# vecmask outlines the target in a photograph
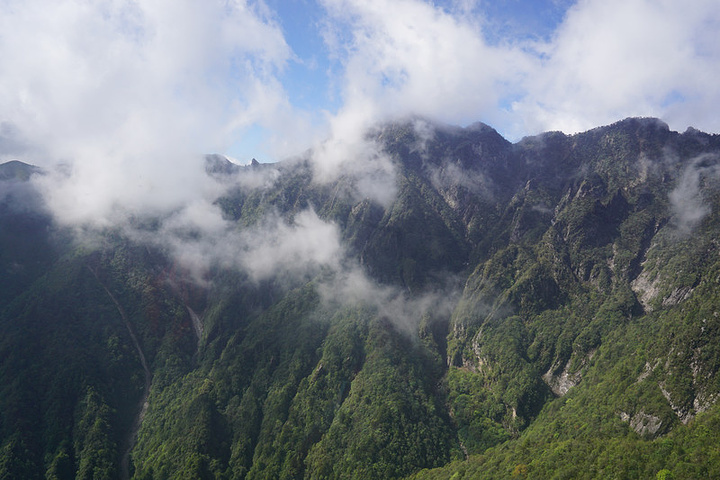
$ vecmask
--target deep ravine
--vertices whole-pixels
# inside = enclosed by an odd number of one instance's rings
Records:
[[[94,270],[88,266],[88,268],[98,282],[103,288],[115,305],[125,325],[141,363],[145,377],[143,394],[137,408],[137,414],[135,417],[131,428],[123,442],[122,449],[122,455],[120,465],[121,480],[129,480],[130,476],[129,461],[130,463],[130,454],[135,444],[139,430],[148,408],[149,404],[149,397],[152,380],[152,375],[147,364],[146,358],[133,327],[120,303],[112,293],[102,281]]]

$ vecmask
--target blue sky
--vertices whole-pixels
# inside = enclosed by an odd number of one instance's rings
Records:
[[[457,36],[458,43],[443,47],[451,56],[455,48],[459,57],[465,47],[488,50],[467,58],[479,64],[468,66],[469,76],[456,84],[458,90],[448,95],[447,109],[441,101],[412,113],[412,98],[395,108],[395,114],[418,113],[461,125],[480,120],[490,124],[512,140],[553,128],[571,133],[629,116],[659,116],[679,130],[691,125],[717,132],[720,122],[710,105],[718,106],[718,87],[709,79],[718,69],[720,37],[718,22],[720,7],[712,2],[696,0],[679,7],[678,2],[535,0],[467,1],[397,1],[388,15],[406,15],[406,26],[399,21],[375,29],[367,24],[376,12],[353,1],[269,0],[265,5],[293,53],[278,76],[288,100],[314,127],[307,129],[320,137],[333,134],[331,122],[349,108],[351,88],[357,88],[350,76],[353,61],[373,67],[372,62],[393,61],[381,58],[384,49],[392,48],[394,32],[401,36],[403,27],[437,29],[433,34],[443,35],[443,28],[459,27],[476,38],[463,46],[461,34]],[[231,146],[228,153],[242,159],[252,155],[273,159],[278,154],[272,150],[276,132],[269,126],[256,126]],[[438,60],[433,76],[447,67],[443,57],[426,52],[435,45],[417,43],[417,53]],[[417,95],[433,96],[441,80],[427,82],[427,92],[419,85]],[[472,91],[474,79],[479,88],[488,88],[486,102]],[[707,81],[694,82],[682,77],[692,70]],[[388,66],[363,79],[370,83],[393,66]],[[462,111],[457,104],[466,92],[470,111]],[[492,71],[486,75],[477,67],[487,57]],[[367,91],[368,100],[382,102],[382,91],[377,97]],[[389,7],[393,2],[373,2],[375,8]],[[397,85],[393,79],[383,81],[388,90]],[[406,48],[408,57],[414,55],[414,48]],[[392,116],[390,112],[378,112],[379,117]],[[425,8],[427,15],[412,11]],[[456,74],[452,67],[447,76]],[[421,68],[416,75],[427,72]]]
[[[0,5],[0,120],[36,153],[42,150],[45,157],[77,158],[93,152],[78,152],[77,146],[131,156],[145,150],[169,149],[224,152],[245,163],[254,156],[263,161],[278,160],[377,121],[414,114],[463,125],[478,120],[489,124],[512,140],[550,129],[575,132],[628,116],[659,116],[679,130],[689,126],[719,132],[720,8],[716,0],[494,0],[101,0],[4,0]],[[138,152],[124,150],[131,143]]]
[[[326,113],[335,114],[342,106],[342,93],[337,76],[343,71],[342,59],[334,55],[322,37],[328,28],[327,10],[318,2],[311,0],[268,0],[266,4],[293,52],[293,56],[280,76],[290,102],[295,106],[307,112],[317,124],[322,124]],[[570,0],[506,0],[487,2],[460,2],[447,0],[426,3],[440,11],[476,22],[488,42],[492,43],[549,41],[568,9],[574,2]],[[254,152],[261,156],[268,153],[264,144],[271,141],[272,132],[257,126],[250,130],[231,147],[229,153],[240,158],[246,158]]]
[[[225,153],[242,164],[254,157],[266,163],[310,151],[320,177],[342,173],[380,155],[362,141],[363,132],[375,123],[414,115],[461,126],[482,120],[512,141],[551,129],[574,133],[632,116],[657,116],[680,132],[691,126],[712,133],[720,133],[720,6],[716,0],[442,0],[31,0],[1,0],[0,15],[0,161],[18,159],[43,166],[70,165],[70,174],[52,199],[60,210],[90,215],[89,207],[109,212],[116,204],[169,208],[184,200],[199,172],[198,157],[205,153]]]

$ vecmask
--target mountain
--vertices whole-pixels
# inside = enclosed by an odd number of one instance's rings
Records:
[[[0,165],[0,181],[26,181],[34,174],[38,174],[42,173],[42,170],[34,166],[18,161],[10,161]]]
[[[462,128],[416,119],[379,125],[366,135],[377,148],[368,169],[353,162],[343,175],[321,182],[309,157],[241,167],[216,154],[206,157],[206,172],[227,187],[215,203],[232,229],[209,249],[221,258],[194,275],[179,257],[177,244],[197,248],[208,239],[202,231],[184,230],[172,242],[142,240],[167,235],[159,221],[135,221],[133,229],[106,227],[89,244],[56,223],[33,186],[31,167],[0,165],[0,330],[0,478],[258,479],[263,478],[720,478],[720,249],[720,137],[691,129],[679,134],[657,119],[633,118],[575,135],[550,132],[511,143],[484,123]]]

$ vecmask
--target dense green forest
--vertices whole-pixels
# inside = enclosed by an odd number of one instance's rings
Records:
[[[219,156],[206,157],[206,172],[226,187],[214,203],[231,229],[212,249],[230,249],[223,261],[213,261],[198,275],[179,259],[177,244],[165,243],[162,219],[133,217],[128,225],[90,231],[58,225],[32,180],[44,172],[15,161],[0,166],[0,477],[4,479],[267,479],[658,478],[720,478],[720,137],[691,129],[678,134],[657,119],[629,119],[572,136],[553,131],[512,144],[483,123],[461,128],[413,119],[379,126],[367,134],[389,166],[369,173],[371,182],[386,188],[381,175],[392,172],[391,198],[373,196],[358,168],[329,181],[319,181],[310,158],[240,167]],[[203,231],[188,229],[172,238],[197,249],[207,240]],[[312,248],[336,234],[339,248]],[[287,237],[299,254],[285,257]]]

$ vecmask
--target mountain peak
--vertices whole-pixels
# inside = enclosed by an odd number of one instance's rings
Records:
[[[210,175],[230,175],[236,173],[240,167],[229,160],[226,156],[218,154],[209,154],[205,156],[205,171]]]
[[[38,167],[20,161],[15,160],[0,164],[0,180],[7,181],[27,181],[34,174],[42,173],[42,169]]]

